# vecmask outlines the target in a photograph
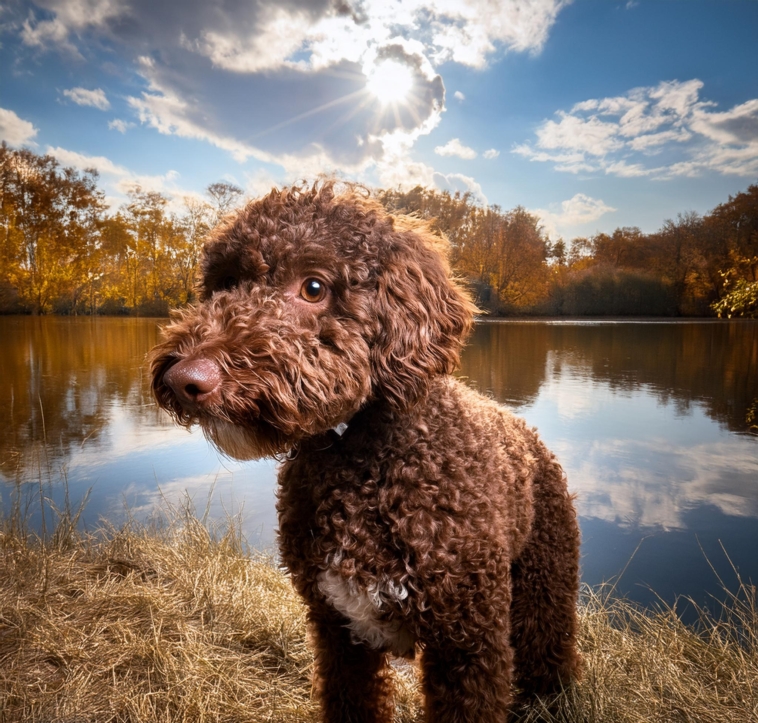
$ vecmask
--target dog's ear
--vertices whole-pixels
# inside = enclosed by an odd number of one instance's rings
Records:
[[[473,324],[473,316],[477,309],[466,292],[453,278],[444,252],[443,240],[435,237],[424,227],[417,223],[409,229],[398,228],[384,237],[385,251],[379,271],[375,312],[376,329],[371,349],[372,380],[374,395],[387,400],[397,408],[407,408],[425,393],[430,380],[436,375],[450,373],[458,367],[461,348]]]

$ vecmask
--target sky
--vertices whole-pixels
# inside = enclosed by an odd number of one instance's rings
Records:
[[[97,169],[110,207],[118,208],[133,185],[167,194],[177,210],[186,196],[199,196],[210,183],[227,180],[252,195],[325,173],[383,188],[422,186],[470,193],[478,201],[508,210],[520,205],[539,215],[549,237],[569,239],[632,225],[650,233],[683,212],[705,213],[758,180],[758,0],[218,0],[40,0],[35,3],[10,1],[0,4],[0,137],[10,145],[52,155],[65,166]]]

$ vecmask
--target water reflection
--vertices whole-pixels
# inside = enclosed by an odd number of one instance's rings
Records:
[[[509,323],[487,322],[477,325],[471,345],[464,357],[462,373],[472,378],[480,388],[491,390],[495,397],[512,406],[519,407],[533,402],[545,380],[566,371],[568,377],[607,383],[612,393],[630,393],[643,387],[662,402],[673,401],[678,414],[687,414],[693,402],[703,405],[709,417],[736,432],[746,432],[745,414],[749,406],[758,396],[758,321],[719,322],[535,322]]]
[[[0,367],[5,382],[0,388],[0,411],[8,423],[0,439],[0,456],[3,472],[22,479],[28,475],[38,456],[35,452],[46,446],[46,461],[54,465],[71,458],[88,442],[96,447],[108,430],[112,410],[128,408],[134,420],[151,426],[158,424],[158,414],[147,393],[143,380],[142,362],[146,351],[156,340],[156,324],[134,319],[72,319],[8,317],[0,319]]]
[[[747,432],[746,411],[758,394],[758,324],[673,323],[643,324],[601,324],[489,323],[478,326],[473,347],[465,356],[462,371],[477,385],[534,422],[571,474],[569,478],[579,495],[580,513],[630,527],[684,528],[683,513],[693,507],[708,503],[731,515],[758,517],[758,450],[755,439],[727,431]]]
[[[620,572],[643,537],[645,541],[625,574],[626,589],[642,600],[650,599],[634,585],[648,582],[659,594],[698,593],[713,587],[704,578],[710,574],[701,546],[712,556],[722,555],[717,541],[723,541],[743,575],[758,582],[758,565],[751,551],[758,548],[758,438],[747,434],[746,409],[758,396],[758,323],[486,323],[479,324],[463,359],[462,375],[533,423],[566,468],[572,490],[576,492],[583,533],[583,576],[591,584]],[[103,516],[117,523],[127,513],[146,518],[166,499],[176,503],[188,490],[202,510],[210,487],[215,486],[210,515],[219,517],[244,505],[244,530],[253,544],[266,548],[274,543],[275,464],[270,461],[239,464],[219,457],[200,435],[175,428],[150,399],[143,357],[159,336],[157,319],[77,319],[0,317],[0,371],[5,382],[0,391],[0,414],[6,422],[0,440],[0,495],[7,506],[11,491],[44,482],[53,498],[60,502],[60,479],[65,478],[74,501],[93,488],[85,517],[89,526]]]
[[[746,411],[758,395],[758,324],[750,322],[727,323],[485,323],[477,327],[474,345],[465,356],[462,371],[475,385],[512,407],[536,427],[566,468],[570,487],[576,494],[583,535],[583,578],[593,584],[622,571],[641,542],[619,588],[646,603],[656,599],[647,586],[667,600],[684,593],[702,601],[704,591],[716,593],[719,585],[710,567],[711,562],[725,579],[735,582],[731,565],[721,549],[722,542],[743,577],[758,582],[758,565],[752,551],[758,548],[758,438],[747,434]]]
[[[178,504],[187,492],[202,511],[210,489],[215,486],[210,512],[218,519],[245,506],[246,518],[245,530],[251,543],[264,547],[272,545],[274,534],[273,510],[275,473],[272,461],[243,465],[220,457],[198,433],[190,434],[174,426],[152,401],[144,361],[146,353],[158,340],[160,319],[0,317],[0,372],[6,383],[0,389],[0,418],[9,420],[0,437],[0,480],[7,482],[0,490],[3,505],[7,508],[14,492],[28,498],[40,484],[57,505],[61,505],[64,479],[74,504],[92,490],[83,520],[92,527],[102,516],[116,523],[129,514],[144,518],[166,501]],[[40,523],[32,505],[32,524]]]

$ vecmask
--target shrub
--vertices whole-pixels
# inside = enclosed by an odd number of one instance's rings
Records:
[[[671,287],[661,280],[642,272],[615,269],[611,267],[598,265],[570,274],[566,280],[554,290],[552,304],[555,313],[562,315],[621,316],[671,316],[676,314],[675,298]]]

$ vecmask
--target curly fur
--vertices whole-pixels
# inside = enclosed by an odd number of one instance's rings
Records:
[[[551,692],[578,674],[575,607],[578,584],[578,526],[561,467],[526,423],[452,377],[476,308],[450,273],[443,242],[418,221],[388,215],[380,205],[353,187],[339,194],[331,181],[276,191],[250,204],[214,233],[203,251],[201,303],[177,313],[151,357],[154,393],[159,403],[186,427],[196,423],[225,454],[242,459],[288,453],[279,470],[279,552],[307,606],[316,660],[316,686],[324,722],[388,723],[394,718],[388,654],[412,657],[420,649],[427,721],[486,723],[505,720],[516,687],[523,697]],[[163,377],[181,361],[189,370],[198,358],[218,371],[206,394],[189,398]],[[324,299],[304,299],[302,289],[314,277],[327,289]],[[331,430],[345,422],[348,428],[341,436]]]

